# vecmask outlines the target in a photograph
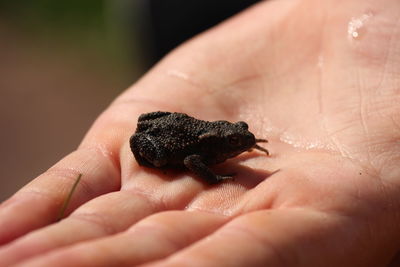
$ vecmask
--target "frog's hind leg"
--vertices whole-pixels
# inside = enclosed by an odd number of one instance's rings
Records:
[[[166,156],[163,149],[158,146],[153,142],[151,138],[144,134],[136,133],[130,139],[130,147],[139,165],[150,167],[160,167],[164,166],[167,162],[166,160]]]

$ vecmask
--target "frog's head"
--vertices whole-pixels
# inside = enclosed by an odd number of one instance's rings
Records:
[[[257,141],[265,141],[256,139],[254,135],[249,131],[247,123],[241,121],[235,123],[231,123],[227,121],[217,121],[212,123],[214,127],[199,137],[201,142],[202,143],[207,145],[203,146],[207,149],[207,153],[217,158],[221,161],[238,155],[245,151],[250,150],[254,148],[258,149]]]

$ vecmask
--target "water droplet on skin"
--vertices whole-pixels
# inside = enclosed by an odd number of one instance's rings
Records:
[[[361,30],[364,26],[367,20],[368,20],[372,17],[372,13],[366,13],[357,18],[353,17],[348,24],[348,26],[347,31],[349,40],[351,40],[351,41],[360,37],[360,32]]]
[[[173,69],[167,71],[167,75],[171,76],[184,80],[189,80],[189,75],[181,71]]]
[[[193,75],[188,74],[190,73],[185,72],[175,69],[170,69],[166,71],[166,75],[177,79],[178,80],[184,81],[186,83],[190,84],[195,87],[204,88],[204,86],[196,81]]]
[[[313,150],[317,150],[321,149],[334,151],[334,149],[333,145],[318,139],[310,140],[299,135],[287,132],[283,132],[279,138],[281,142],[288,144],[298,149]]]

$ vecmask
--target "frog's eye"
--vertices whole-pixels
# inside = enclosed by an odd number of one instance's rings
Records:
[[[236,136],[232,135],[234,136],[229,136],[228,141],[229,139],[229,144],[235,146],[236,146],[240,144],[240,140],[238,136]]]

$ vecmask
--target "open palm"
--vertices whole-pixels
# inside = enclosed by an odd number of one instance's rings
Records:
[[[138,264],[175,266],[385,266],[399,248],[400,194],[400,32],[397,27],[400,2],[396,0],[372,1],[357,0],[341,1],[296,0],[291,1],[278,0],[263,2],[187,43],[172,53],[122,95],[101,115],[87,134],[79,148],[22,189],[0,206],[0,266],[18,263],[25,266],[130,266]],[[269,139],[270,157],[256,151],[245,153],[214,168],[218,173],[236,173],[235,180],[210,186],[186,172],[160,171],[138,166],[127,144],[140,114],[157,110],[183,112],[200,119],[211,120],[247,121],[256,137]],[[83,175],[67,211],[68,217],[54,224],[64,200],[79,173]]]

